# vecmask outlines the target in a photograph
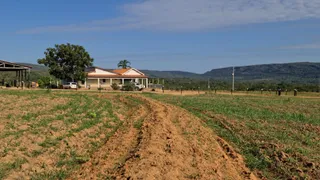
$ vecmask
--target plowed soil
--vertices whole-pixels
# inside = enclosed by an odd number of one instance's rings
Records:
[[[93,157],[70,176],[70,179],[97,179],[95,178],[110,179],[258,179],[246,168],[242,157],[238,154],[222,139],[217,136],[209,129],[203,126],[201,120],[190,114],[185,110],[137,95],[130,95],[143,102],[127,120],[123,127],[114,134],[99,150],[94,153]],[[142,123],[140,128],[134,126],[138,121]]]
[[[0,98],[0,106],[4,111],[0,117],[0,179],[167,179],[258,179],[246,166],[242,157],[224,140],[219,137],[198,118],[182,108],[164,103],[138,94],[87,94],[43,93],[33,92],[15,95],[11,92],[4,92]],[[19,105],[9,102],[11,98],[16,98]]]

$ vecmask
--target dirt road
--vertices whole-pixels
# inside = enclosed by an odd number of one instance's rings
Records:
[[[124,124],[102,147],[97,150],[89,161],[85,163],[75,172],[71,175],[71,179],[136,179],[257,179],[255,175],[246,168],[242,157],[238,154],[222,139],[213,133],[211,129],[204,127],[200,119],[197,118],[181,108],[166,104],[138,95],[129,95],[140,100],[143,102],[124,120]]]

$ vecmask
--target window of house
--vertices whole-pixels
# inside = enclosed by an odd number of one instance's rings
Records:
[[[106,79],[103,79],[102,82],[105,83],[106,81]]]

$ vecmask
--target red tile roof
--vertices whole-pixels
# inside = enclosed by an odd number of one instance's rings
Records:
[[[132,68],[128,68],[126,69],[114,69],[113,72],[119,74],[123,74]]]

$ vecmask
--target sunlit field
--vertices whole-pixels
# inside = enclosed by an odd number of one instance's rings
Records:
[[[320,169],[319,165],[320,159],[320,98],[303,98],[283,96],[269,95],[257,96],[258,91],[254,97],[251,93],[246,96],[243,92],[241,96],[220,95],[210,94],[195,96],[179,96],[152,94],[144,94],[147,96],[168,103],[179,106],[187,110],[202,119],[204,125],[211,128],[220,136],[229,142],[244,156],[247,166],[266,177],[273,179],[278,179],[295,177],[308,177],[314,179],[320,177]],[[305,96],[316,96],[320,93],[299,93]]]

